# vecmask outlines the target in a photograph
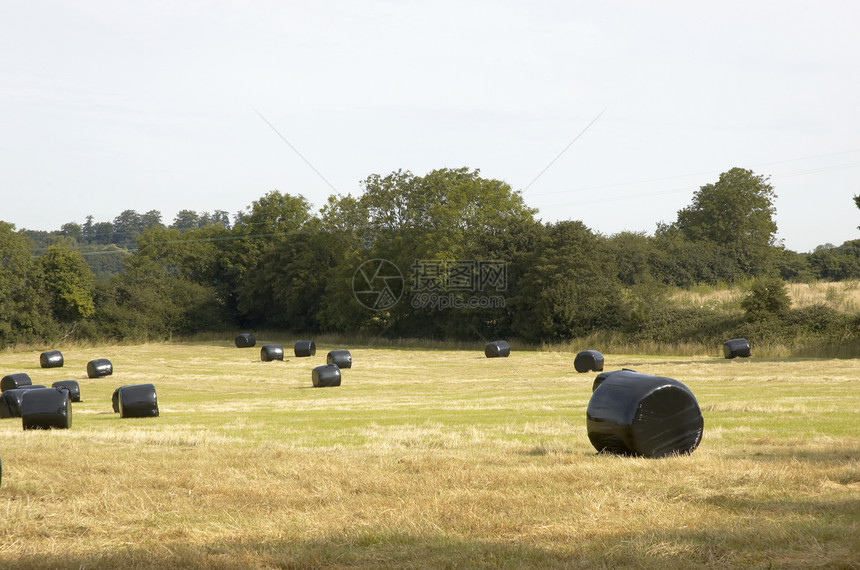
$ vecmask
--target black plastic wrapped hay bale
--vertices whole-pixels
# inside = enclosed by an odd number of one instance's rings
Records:
[[[87,363],[87,373],[89,378],[102,378],[113,374],[113,367],[111,362],[107,359],[95,359]]]
[[[46,386],[40,385],[26,385],[19,388],[8,390],[0,394],[0,419],[13,418],[20,418],[22,415],[22,409],[21,407],[24,393],[29,390],[46,388]]]
[[[589,440],[598,452],[606,452],[621,455],[633,455],[654,458],[675,454],[691,454],[701,441],[703,430],[703,418],[695,397],[684,384],[674,379],[641,374],[631,371],[623,370],[608,373],[594,391],[587,407],[587,428]]]
[[[332,350],[327,355],[327,365],[336,365],[339,369],[351,368],[352,364],[352,358],[349,350]]]
[[[602,354],[595,350],[584,350],[577,354],[574,360],[574,368],[579,373],[583,373],[591,371],[601,372],[604,367],[604,358]]]
[[[24,393],[21,404],[23,430],[38,429],[70,429],[72,421],[72,408],[68,390],[49,388],[28,390]]]
[[[80,388],[79,383],[75,380],[65,380],[52,383],[52,388],[68,389],[71,402],[80,402]]]
[[[159,416],[156,390],[153,384],[140,384],[138,385],[130,385],[124,386],[118,389],[118,410],[121,418],[130,418],[153,417]]]
[[[620,372],[624,371],[631,372],[636,372],[629,369],[621,369],[623,370],[610,371],[602,372],[596,376],[592,386],[592,393],[596,390],[599,385],[603,383],[603,381],[611,375]]]
[[[237,348],[245,348],[254,347],[256,343],[255,336],[251,333],[241,333],[235,337],[235,344]]]
[[[112,409],[114,413],[119,413],[119,394],[121,389],[126,386],[121,386],[116,388],[112,395]]]
[[[284,352],[283,347],[279,344],[264,344],[261,348],[261,360],[265,362],[278,360],[283,361],[284,357]]]
[[[23,388],[18,388],[5,391],[0,394],[0,419],[17,418],[21,418],[21,404],[23,397],[23,395],[27,390]]]
[[[326,364],[328,365],[319,366],[313,369],[312,374],[312,382],[314,387],[335,387],[341,385],[341,372],[339,367],[334,364]]]
[[[294,346],[294,353],[296,357],[310,357],[316,355],[316,349],[314,341],[310,340],[297,340]]]
[[[726,341],[723,345],[723,353],[725,359],[732,359],[738,357],[750,357],[751,354],[749,342],[743,338],[737,338]]]
[[[488,343],[485,347],[485,355],[487,358],[506,357],[510,356],[510,346],[508,342],[503,340],[496,340]]]
[[[0,392],[4,392],[7,390],[19,388],[23,386],[32,385],[31,379],[27,373],[15,373],[4,376],[0,381]]]
[[[64,359],[62,353],[56,350],[51,351],[47,351],[40,354],[40,366],[43,368],[51,368],[62,367],[64,363]]]

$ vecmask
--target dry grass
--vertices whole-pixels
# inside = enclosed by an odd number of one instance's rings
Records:
[[[739,567],[860,567],[860,362],[853,360],[756,359],[729,361],[714,357],[659,357],[606,354],[607,370],[624,367],[683,380],[695,393],[706,417],[703,444],[690,456],[653,460],[596,455],[587,439],[584,417],[594,374],[575,374],[570,352],[515,351],[509,359],[485,359],[480,351],[358,348],[340,389],[310,389],[310,371],[333,346],[321,347],[316,358],[260,363],[258,349],[239,349],[215,341],[66,349],[64,369],[39,370],[38,351],[0,353],[0,374],[26,370],[39,384],[73,377],[81,382],[83,402],[76,404],[72,430],[25,433],[17,420],[0,421],[0,457],[2,461],[0,566],[14,568],[84,568],[151,567],[214,568],[396,567],[401,568]],[[151,381],[157,386],[162,414],[159,418],[122,420],[110,411],[110,397],[115,386]],[[100,356],[114,362],[114,377],[87,380],[85,362]]]
[[[856,313],[860,308],[860,280],[848,280],[839,282],[787,283],[787,290],[793,308],[802,308],[814,305],[824,305],[844,313]],[[740,310],[740,303],[748,293],[744,287],[712,287],[700,286],[689,290],[679,289],[670,295],[670,300],[678,305],[702,308]]]

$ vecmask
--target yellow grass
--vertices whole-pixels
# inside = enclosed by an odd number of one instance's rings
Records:
[[[856,313],[860,308],[860,280],[849,280],[838,282],[799,283],[787,283],[787,291],[792,303],[792,308],[802,308],[814,305],[824,305],[844,313]],[[715,308],[739,309],[741,300],[748,294],[744,287],[716,287],[710,288],[700,287],[693,290],[677,290],[670,296],[670,300],[684,306]]]
[[[571,352],[516,351],[507,359],[485,359],[480,351],[353,348],[354,364],[340,388],[310,389],[310,371],[333,346],[320,346],[315,358],[262,363],[257,349],[236,349],[222,342],[66,349],[64,369],[39,370],[38,351],[0,353],[0,373],[26,371],[39,384],[73,377],[81,382],[83,403],[75,404],[72,430],[24,433],[19,420],[0,420],[0,456],[2,460],[0,566],[14,568],[180,567],[185,568],[427,568],[714,567],[858,567],[860,556],[860,362],[853,360],[726,359],[605,354],[607,369],[627,368],[680,379],[696,393],[706,421],[702,444],[692,455],[655,460],[597,455],[586,435],[585,414],[594,375],[573,372]],[[109,410],[113,388],[142,381],[157,385],[161,417],[123,420]],[[85,362],[98,356],[112,360],[116,374],[104,379],[86,379]]]

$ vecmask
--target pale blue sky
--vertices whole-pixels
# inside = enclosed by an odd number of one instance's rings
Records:
[[[653,233],[657,222],[672,222],[699,187],[736,165],[769,176],[777,194],[777,222],[786,247],[799,251],[860,237],[860,214],[851,197],[860,193],[860,43],[855,35],[860,9],[857,2],[548,2],[398,2],[381,0],[345,2],[63,2],[0,0],[0,219],[22,228],[52,230],[67,222],[111,221],[124,209],[161,211],[166,224],[182,209],[237,212],[271,189],[303,195],[319,208],[333,191],[254,111],[264,115],[339,193],[359,193],[361,179],[403,168],[420,175],[435,168],[468,166],[513,185],[544,220],[577,219],[604,235],[626,230]],[[604,109],[600,118],[535,181],[535,177]]]

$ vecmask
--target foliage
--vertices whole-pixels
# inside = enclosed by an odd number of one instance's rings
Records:
[[[95,311],[93,296],[95,278],[90,268],[79,251],[72,249],[67,241],[62,241],[49,247],[46,252],[40,259],[43,285],[51,306],[54,317],[60,322],[69,323],[92,316]]]
[[[774,190],[765,177],[741,168],[734,168],[721,174],[717,182],[703,186],[695,193],[692,204],[678,212],[677,221],[672,225],[679,230],[685,239],[695,242],[708,242],[721,248],[736,260],[744,274],[751,276],[764,274],[768,271],[777,229],[775,220]]]
[[[749,321],[762,321],[785,315],[791,304],[784,282],[780,279],[772,277],[764,277],[754,281],[750,288],[750,294],[740,303]]]

